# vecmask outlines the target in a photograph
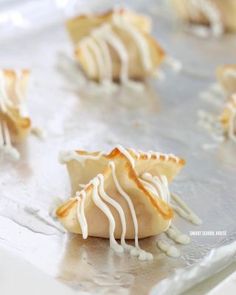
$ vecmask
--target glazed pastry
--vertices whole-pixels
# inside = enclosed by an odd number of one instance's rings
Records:
[[[236,64],[227,65],[219,66],[217,69],[217,78],[220,84],[223,89],[227,94],[231,94],[236,93]]]
[[[14,157],[18,158],[19,154],[15,148],[13,148],[12,144],[20,142],[26,138],[30,131],[31,126],[31,122],[26,109],[25,103],[26,89],[28,81],[29,75],[29,70],[23,70],[19,72],[12,70],[2,70],[0,73],[0,150],[10,154]]]
[[[232,0],[179,0],[171,0],[174,8],[177,14],[183,21],[191,24],[207,26],[209,27],[213,35],[219,35],[226,31],[236,31],[236,1]]]
[[[185,161],[173,155],[161,154],[154,152],[138,152],[132,149],[126,149],[120,146],[107,154],[100,152],[91,153],[83,151],[64,152],[60,156],[61,163],[66,163],[71,182],[72,192],[72,197],[57,209],[56,214],[63,225],[69,232],[82,234],[85,239],[90,236],[109,238],[111,247],[116,251],[120,252],[130,248],[134,255],[142,256],[140,259],[144,259],[143,254],[147,260],[150,255],[146,256],[145,252],[139,248],[138,239],[153,236],[161,233],[165,231],[169,228],[173,215],[173,210],[170,204],[170,194],[168,185],[179,172],[185,163]],[[135,247],[126,244],[125,239],[135,239]],[[122,244],[118,244],[115,239],[120,239]]]
[[[83,15],[67,21],[67,28],[74,43],[75,47],[75,56],[88,78],[99,82],[114,81],[126,82],[130,79],[143,80],[147,77],[154,75],[158,67],[164,59],[165,55],[164,51],[150,34],[151,22],[149,18],[145,16],[137,14],[128,10],[121,9],[109,12],[99,15]]]
[[[224,134],[230,139],[236,142],[236,94],[235,94],[233,95],[232,95],[230,100],[228,101],[220,118],[220,121],[222,125]]]

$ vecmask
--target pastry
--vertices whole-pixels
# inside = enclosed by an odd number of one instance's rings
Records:
[[[233,0],[180,0],[171,0],[174,9],[178,16],[185,22],[192,24],[199,25],[208,26],[212,32],[213,35],[219,35],[226,31],[236,31],[236,2]]]
[[[233,94],[228,102],[227,102],[222,114],[220,117],[220,122],[221,122],[224,134],[230,139],[236,142],[236,94]]]
[[[75,57],[84,71],[88,78],[99,82],[114,81],[126,82],[130,79],[139,80],[143,80],[147,77],[154,75],[158,67],[164,59],[165,55],[164,51],[150,34],[151,22],[149,18],[124,9],[120,9],[97,15],[82,15],[68,21],[67,28],[73,41],[75,48]]]
[[[227,64],[229,65],[218,66],[216,74],[217,74],[217,78],[220,84],[223,89],[227,94],[231,94],[236,93],[236,64]]]
[[[66,163],[70,178],[72,190],[72,197],[58,208],[56,212],[57,216],[63,225],[69,232],[82,234],[84,239],[90,236],[109,238],[111,247],[116,251],[120,252],[132,246],[126,244],[125,239],[135,239],[135,246],[132,251],[140,256],[147,255],[139,248],[138,239],[153,236],[161,233],[165,231],[169,228],[173,215],[173,210],[170,204],[170,194],[168,185],[180,171],[184,165],[185,161],[173,155],[161,154],[153,152],[144,153],[118,146],[107,154],[100,152],[91,153],[84,151],[63,152],[60,156],[61,163]],[[121,245],[118,244],[115,239],[121,239]],[[184,210],[180,210],[178,214],[184,214]]]
[[[30,131],[31,126],[31,122],[26,109],[25,103],[26,89],[28,81],[29,75],[29,70],[23,70],[19,72],[12,70],[2,70],[0,73],[0,127],[0,142],[1,150],[10,153],[12,156],[19,157],[18,152],[13,148],[12,144],[20,142],[26,138]]]

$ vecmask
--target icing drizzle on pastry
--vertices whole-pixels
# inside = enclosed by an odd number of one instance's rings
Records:
[[[119,76],[120,81],[125,84],[130,85],[135,87],[136,83],[129,81],[129,56],[128,51],[124,43],[114,30],[115,28],[122,30],[128,34],[136,45],[137,46],[143,69],[147,72],[152,70],[151,53],[146,39],[143,35],[134,25],[129,23],[122,14],[117,11],[113,14],[112,24],[106,23],[93,30],[90,35],[82,39],[77,46],[83,50],[84,55],[88,68],[89,74],[91,77],[95,76],[96,70],[98,73],[99,81],[102,83],[106,81],[112,82],[112,61],[109,46],[115,50],[119,58],[121,64]],[[95,58],[86,52],[88,47],[89,47]]]
[[[86,197],[85,190],[88,185],[93,185],[93,189],[92,194],[94,203],[107,217],[109,224],[109,231],[110,247],[116,252],[121,253],[127,250],[131,255],[136,256],[141,260],[149,260],[153,259],[153,255],[140,248],[138,238],[138,222],[134,206],[131,198],[124,190],[119,182],[116,172],[116,166],[114,161],[110,160],[108,164],[110,169],[111,169],[113,181],[118,192],[127,204],[131,215],[134,229],[134,246],[129,245],[125,242],[126,230],[126,219],[124,211],[120,204],[107,194],[104,187],[104,176],[100,173],[86,185],[82,185],[82,190],[76,193],[77,203],[77,216],[80,226],[83,238],[88,238],[88,228],[84,210],[85,210],[84,205]],[[174,210],[182,217],[195,224],[200,224],[201,222],[200,218],[177,196],[170,193],[168,186],[168,181],[165,175],[156,175],[154,176],[149,173],[144,173],[139,176],[139,180],[143,185],[147,191],[157,198],[159,198],[169,204],[172,198],[175,203],[173,206]],[[135,167],[135,161],[143,156],[147,157],[147,159],[164,157],[162,158],[166,160],[171,158],[178,162],[180,159],[172,154],[168,155],[151,152],[144,153],[140,151],[136,151],[132,149],[126,149],[121,146],[118,146],[119,151],[124,155],[133,167]],[[64,163],[72,160],[76,160],[82,163],[86,160],[90,159],[91,160],[100,159],[98,158],[105,154],[101,153],[94,155],[90,155],[80,154],[76,152],[68,152],[60,155],[60,160]],[[167,237],[179,244],[187,244],[190,242],[190,238],[186,235],[180,232],[174,225],[170,225],[166,232]],[[158,240],[157,242],[157,246],[168,255],[174,257],[179,257],[179,250],[166,241]],[[115,226],[116,226],[114,218],[110,209],[107,204],[111,205],[118,213],[121,223],[122,230],[121,235],[120,244],[114,239]]]
[[[230,113],[229,117],[229,121],[228,130],[227,129],[228,136],[232,141],[236,142],[236,95],[235,93],[232,97],[232,101],[228,102],[226,107],[229,111]]]
[[[206,17],[209,22],[211,30],[213,36],[217,36],[221,35],[224,31],[224,26],[219,8],[215,2],[207,0],[189,0],[187,4],[188,11],[190,15],[191,20],[199,17],[199,14],[202,13]],[[200,35],[205,37],[207,34],[207,30],[203,30],[204,27],[196,26],[194,26],[192,31],[198,35],[200,36]]]
[[[13,86],[13,95],[11,98],[8,93],[7,88],[6,78],[3,70],[0,70],[0,113],[7,116],[10,109],[18,109],[22,116],[26,115],[27,111],[22,101],[22,94],[20,86],[21,72],[19,71],[15,71],[16,78],[15,78]],[[0,151],[6,154],[10,155],[10,157],[17,160],[20,156],[18,151],[12,146],[10,132],[7,124],[4,119],[0,119]]]

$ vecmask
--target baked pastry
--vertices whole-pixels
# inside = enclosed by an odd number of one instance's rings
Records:
[[[216,73],[218,81],[225,92],[230,95],[231,94],[236,93],[236,64],[229,64],[227,65],[223,65],[218,67]]]
[[[28,81],[29,75],[29,70],[23,70],[18,72],[13,70],[2,70],[0,73],[0,127],[0,142],[1,150],[9,153],[13,156],[18,158],[19,156],[18,152],[12,146],[12,144],[20,142],[26,138],[30,131],[31,126],[31,122],[26,109],[25,103],[26,89]]]
[[[125,9],[120,9],[97,15],[82,15],[67,21],[67,28],[73,41],[75,48],[75,57],[88,77],[90,79],[101,82],[108,81],[114,81],[127,82],[128,79],[143,80],[147,77],[154,75],[158,67],[164,59],[165,55],[164,51],[150,34],[151,26],[151,22],[149,18]]]
[[[236,2],[233,0],[180,0],[171,0],[174,8],[177,14],[183,21],[191,24],[207,26],[209,27],[213,35],[219,35],[226,31],[236,31]]]
[[[227,102],[222,114],[220,117],[220,122],[221,122],[224,134],[230,139],[236,142],[236,94],[233,94],[228,102]]]
[[[107,154],[100,152],[91,153],[84,151],[63,152],[60,156],[61,163],[66,163],[70,178],[72,190],[72,197],[57,209],[56,214],[63,225],[69,232],[82,234],[84,239],[90,236],[109,238],[111,247],[116,251],[121,252],[125,249],[134,248],[131,250],[144,259],[145,253],[139,248],[138,239],[153,236],[161,233],[165,231],[169,228],[173,215],[173,210],[170,205],[170,194],[168,185],[179,172],[185,163],[185,161],[173,155],[161,154],[153,152],[146,153],[124,148],[119,146]],[[135,239],[135,248],[125,243],[125,239]],[[121,245],[118,244],[115,239],[121,239]]]

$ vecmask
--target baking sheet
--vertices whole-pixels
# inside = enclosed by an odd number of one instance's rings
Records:
[[[236,37],[228,34],[220,39],[203,40],[187,34],[173,24],[170,17],[165,13],[166,7],[160,7],[154,1],[150,1],[148,6],[140,0],[133,7],[150,14],[154,19],[153,32],[169,54],[183,62],[183,71],[177,74],[165,68],[166,77],[165,81],[148,81],[143,92],[138,92],[121,86],[114,92],[109,94],[86,82],[72,61],[72,46],[61,20],[43,27],[34,34],[17,26],[13,28],[14,33],[10,39],[2,38],[0,49],[0,67],[27,68],[32,69],[28,101],[34,124],[46,130],[47,135],[44,141],[31,136],[26,144],[18,146],[22,156],[19,162],[2,161],[0,165],[0,245],[14,251],[50,275],[57,278],[75,289],[100,294],[146,294],[156,284],[172,276],[176,270],[181,270],[200,262],[213,248],[229,244],[236,240],[235,203],[236,191],[235,183],[236,169],[235,144],[228,142],[208,150],[203,149],[204,144],[212,143],[211,136],[198,126],[197,111],[203,109],[216,113],[221,111],[217,107],[199,98],[199,93],[207,89],[214,80],[214,69],[218,64],[235,61]],[[200,216],[203,220],[203,225],[196,227],[176,217],[174,222],[185,234],[195,230],[226,231],[226,236],[192,236],[192,243],[186,246],[178,246],[182,254],[178,259],[168,258],[157,249],[154,237],[140,241],[141,246],[155,254],[154,262],[141,262],[127,255],[121,256],[110,251],[108,240],[93,238],[84,241],[80,236],[71,236],[64,233],[60,226],[51,216],[53,209],[64,199],[70,195],[69,182],[65,167],[58,163],[58,151],[69,149],[109,150],[117,144],[139,149],[172,152],[187,159],[187,165],[171,187],[172,191],[179,193]],[[104,8],[112,4],[105,0]]]

